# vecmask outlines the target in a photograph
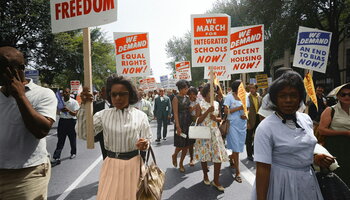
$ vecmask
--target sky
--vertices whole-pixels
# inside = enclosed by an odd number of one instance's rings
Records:
[[[116,22],[101,26],[102,30],[106,33],[106,36],[112,43],[113,39],[113,32],[149,32],[150,54],[150,59],[151,67],[153,71],[153,75],[159,83],[159,76],[169,74],[172,72],[166,68],[169,67],[165,64],[171,60],[167,56],[165,49],[167,41],[175,36],[176,37],[182,37],[186,32],[191,30],[191,14],[203,14],[212,8],[216,0],[118,0],[118,19]]]

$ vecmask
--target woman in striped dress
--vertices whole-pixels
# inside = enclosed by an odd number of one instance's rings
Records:
[[[130,81],[121,76],[113,75],[107,79],[107,99],[114,107],[97,112],[93,117],[93,123],[95,135],[103,130],[104,142],[107,153],[107,157],[103,162],[100,175],[97,199],[102,200],[126,199],[131,200],[136,199],[137,187],[139,179],[140,165],[141,159],[140,154],[140,150],[147,150],[152,135],[147,115],[141,111],[128,105],[138,102],[137,91]],[[86,139],[86,132],[84,131],[86,126],[85,119],[85,111],[84,106],[82,106],[78,113],[77,118],[76,131],[79,138]],[[81,94],[82,102],[83,105],[88,101],[92,101],[92,96],[86,88]]]

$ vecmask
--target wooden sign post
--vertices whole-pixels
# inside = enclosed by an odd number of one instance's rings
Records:
[[[211,106],[214,106],[214,82],[213,84],[214,79],[214,75],[213,66],[211,66],[210,69],[210,102]]]

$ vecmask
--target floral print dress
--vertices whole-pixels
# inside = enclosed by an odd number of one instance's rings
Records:
[[[227,162],[228,160],[228,155],[226,151],[222,137],[217,124],[216,122],[210,119],[210,114],[208,114],[208,115],[202,123],[203,126],[207,126],[211,128],[211,139],[197,139],[195,145],[195,159],[201,162],[211,162],[218,163]],[[199,105],[200,105],[202,114],[206,112],[206,110],[212,105],[204,100],[202,101],[201,101]],[[214,108],[215,108],[213,113],[216,117],[217,116],[219,112],[219,103],[215,101],[214,104]]]

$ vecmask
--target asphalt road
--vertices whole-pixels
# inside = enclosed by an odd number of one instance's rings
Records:
[[[163,142],[159,145],[152,143],[156,156],[158,165],[166,174],[166,179],[162,199],[169,200],[189,200],[198,199],[202,200],[221,199],[227,199],[248,200],[250,197],[255,176],[255,164],[247,160],[245,152],[240,155],[240,165],[243,182],[241,183],[234,181],[234,170],[229,167],[229,163],[223,163],[221,173],[220,180],[225,189],[224,193],[218,191],[213,187],[204,185],[202,182],[203,178],[200,163],[196,163],[194,167],[189,167],[189,156],[184,161],[186,172],[182,173],[177,169],[172,166],[171,159],[174,150],[173,141],[173,125],[168,125],[168,140]],[[90,150],[86,148],[86,142],[78,139],[77,144],[77,157],[74,159],[69,159],[70,153],[70,147],[68,138],[67,137],[64,149],[61,156],[61,164],[52,168],[51,180],[49,184],[48,199],[51,200],[57,199],[78,200],[91,200],[96,199],[99,172],[102,164],[102,159],[99,144],[95,142],[95,149]],[[47,148],[49,153],[53,154],[57,141],[56,133],[57,123],[55,123],[47,139]],[[213,180],[213,165],[209,164],[209,179]],[[154,120],[151,124],[154,135],[156,135],[156,123]]]

